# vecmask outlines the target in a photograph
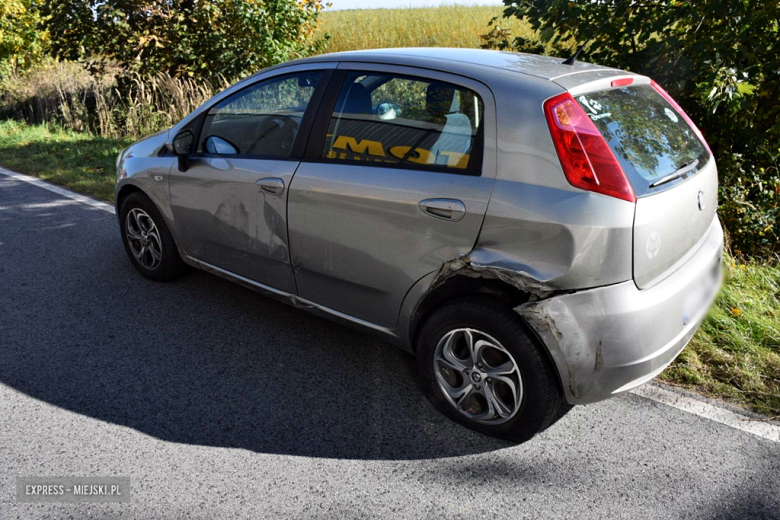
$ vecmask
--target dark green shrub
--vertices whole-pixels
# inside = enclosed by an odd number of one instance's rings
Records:
[[[241,77],[271,65],[306,55],[321,48],[324,41],[313,37],[323,4],[321,0],[208,0],[61,0],[42,3],[45,25],[52,36],[51,49],[55,55],[63,59],[95,62],[99,66],[106,57],[129,71],[144,74],[166,73],[174,77],[212,78],[216,76]]]
[[[581,59],[645,74],[657,80],[683,107],[702,130],[718,161],[721,184],[721,217],[729,233],[734,253],[776,259],[780,249],[780,225],[778,217],[778,200],[780,196],[780,173],[777,166],[780,153],[780,3],[776,0],[683,0],[671,2],[633,2],[629,0],[505,0],[504,16],[525,19],[539,33],[544,47],[534,40],[515,38],[494,21],[492,29],[484,38],[484,47],[536,52],[542,48],[566,58],[582,42],[588,42]]]

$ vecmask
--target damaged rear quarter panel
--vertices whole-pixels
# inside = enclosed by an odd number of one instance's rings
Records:
[[[561,298],[551,298],[546,300],[520,305],[514,309],[539,336],[547,347],[558,369],[565,392],[569,399],[581,400],[586,396],[594,383],[594,374],[600,371],[603,365],[601,346],[602,342],[598,339],[595,345],[588,341],[589,335],[582,328]]]
[[[526,273],[533,279],[544,284],[546,290],[573,290],[603,286],[630,280],[632,276],[632,236],[635,204],[629,202],[579,190],[571,191],[513,181],[499,181],[493,192],[478,243],[477,250],[482,251],[479,263]]]
[[[593,377],[604,368],[602,341],[596,318],[603,316],[599,309],[587,307],[599,305],[598,289],[632,280],[632,232],[635,207],[632,203],[584,191],[537,185],[514,180],[503,179],[496,182],[477,245],[471,252],[452,259],[442,266],[431,284],[432,289],[454,276],[467,276],[500,280],[528,295],[528,301],[515,309],[542,340],[551,354],[570,402],[586,402],[596,389],[598,378]],[[574,316],[594,316],[594,323],[580,324]],[[518,179],[525,173],[522,167],[518,167]]]

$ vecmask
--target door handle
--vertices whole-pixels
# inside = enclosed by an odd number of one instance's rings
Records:
[[[422,200],[418,204],[418,208],[424,213],[435,218],[456,222],[461,220],[466,215],[466,207],[462,201],[454,199],[434,198]]]
[[[283,193],[284,189],[284,182],[281,178],[273,177],[267,177],[257,181],[258,188],[264,192],[279,196]]]

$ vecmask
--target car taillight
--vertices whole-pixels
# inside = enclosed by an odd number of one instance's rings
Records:
[[[651,80],[652,87],[677,111],[696,134],[711,156],[712,152],[702,133],[686,113],[672,97],[657,83],[653,80]]]
[[[567,92],[547,100],[544,104],[544,109],[551,135],[566,178],[575,187],[632,202],[637,201],[634,192],[626,176],[602,135],[583,109]]]

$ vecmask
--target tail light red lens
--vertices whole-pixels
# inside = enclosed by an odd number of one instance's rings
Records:
[[[544,109],[551,135],[566,178],[575,187],[632,202],[637,200],[627,177],[601,134],[584,110],[567,92],[547,100],[544,104]]]
[[[671,96],[657,83],[653,80],[651,80],[651,85],[661,96],[665,98],[683,118],[686,122],[693,130],[711,155],[712,155],[712,152],[702,133],[685,112]]]

